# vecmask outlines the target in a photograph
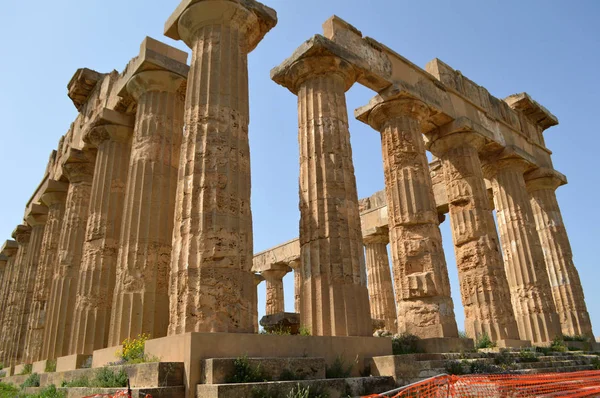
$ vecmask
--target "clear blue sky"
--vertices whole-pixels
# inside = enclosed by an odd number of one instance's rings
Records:
[[[499,97],[525,91],[559,117],[560,125],[545,132],[546,143],[553,152],[555,168],[567,175],[570,184],[558,189],[558,197],[585,292],[596,335],[600,335],[600,271],[598,259],[600,223],[597,155],[600,145],[597,121],[599,102],[600,29],[596,19],[600,16],[600,1],[511,1],[302,0],[265,0],[279,14],[279,23],[249,57],[251,123],[250,140],[252,167],[252,201],[255,253],[298,236],[298,162],[296,97],[269,79],[269,71],[290,55],[302,42],[321,30],[321,24],[335,13],[368,35],[389,46],[421,67],[433,58],[438,57]],[[66,85],[77,68],[86,67],[102,72],[121,70],[138,51],[139,45],[147,35],[188,51],[183,43],[176,43],[162,35],[164,23],[180,1],[176,0],[57,0],[50,2],[5,1],[0,15],[1,59],[0,66],[0,112],[2,119],[0,130],[0,240],[4,241],[22,218],[24,206],[42,177],[49,154],[76,116],[76,110],[67,96]],[[384,188],[379,135],[351,117],[351,133],[359,196],[364,197]],[[463,317],[449,223],[441,225],[459,328],[463,328]],[[355,85],[348,94],[349,111],[367,103],[374,93]],[[286,276],[286,310],[293,311],[293,278]],[[264,287],[262,283],[260,290],[259,308],[264,312]]]

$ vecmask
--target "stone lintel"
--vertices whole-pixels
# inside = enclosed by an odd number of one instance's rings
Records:
[[[103,74],[87,68],[80,68],[75,73],[69,82],[67,87],[68,89],[68,96],[73,102],[77,110],[80,111],[82,106],[86,103],[91,93],[96,85],[105,75]]]
[[[256,273],[261,273],[267,270],[276,269],[280,265],[288,266],[293,261],[299,261],[300,257],[300,246],[299,239],[294,239],[262,252],[256,254],[253,259],[253,264],[252,271]]]
[[[548,129],[548,128],[559,124],[558,118],[548,110],[537,102],[531,98],[531,96],[525,92],[522,93],[514,94],[507,97],[504,100],[512,109],[523,114],[535,124],[539,126],[544,130]]]
[[[0,250],[0,254],[2,254],[8,257],[12,257],[17,252],[18,248],[18,243],[14,240],[6,240],[4,244],[1,246]]]
[[[124,97],[128,96],[127,88],[127,84],[133,76],[139,73],[147,71],[168,71],[186,78],[190,69],[187,63],[188,53],[149,37],[146,37],[140,45],[140,51],[139,55],[131,60],[123,72],[119,80],[117,92],[119,96]]]
[[[275,10],[255,0],[227,0],[246,9],[254,14],[258,21],[257,31],[249,44],[250,50],[255,48],[262,39],[277,23],[277,14]],[[174,40],[182,40],[179,30],[179,20],[184,12],[193,5],[204,1],[208,2],[208,0],[183,0],[168,19],[165,24],[164,31],[164,35]]]

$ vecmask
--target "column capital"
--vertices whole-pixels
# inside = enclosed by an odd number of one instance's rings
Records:
[[[0,269],[3,269],[6,265],[9,259],[5,254],[0,253]]]
[[[175,40],[182,40],[191,48],[198,35],[198,31],[204,26],[221,24],[237,27],[246,39],[245,49],[247,53],[251,52],[263,38],[277,23],[277,15],[276,11],[254,0],[183,0],[166,22],[164,32],[165,36]]]
[[[260,274],[254,273],[254,283],[256,287],[266,279]]]
[[[104,108],[98,112],[90,123],[90,128],[84,133],[83,138],[84,142],[94,147],[98,147],[102,143],[107,140],[112,140],[118,142],[126,142],[132,134],[135,121],[134,115],[126,115],[112,109]]]
[[[301,84],[313,77],[323,75],[335,74],[340,76],[344,81],[345,91],[349,90],[356,81],[358,77],[358,70],[353,66],[352,57],[346,50],[332,41],[320,35],[316,35],[304,43],[287,59],[277,67],[273,68],[270,73],[272,80],[285,87],[293,93],[297,95]]]
[[[363,242],[365,245],[374,243],[378,243],[389,244],[389,229],[386,227],[377,227],[368,229],[363,235]]]
[[[86,150],[86,151],[71,148],[70,147],[64,157],[65,158],[62,164],[63,171],[71,183],[86,182],[91,182],[93,177],[95,162],[95,151]]]
[[[160,71],[147,71],[141,72],[135,75],[127,82],[126,87],[127,93],[133,97],[137,102],[141,95],[147,92],[157,91],[158,92],[181,93],[184,98],[186,89],[187,78],[178,74],[168,71]]]
[[[105,75],[88,68],[80,68],[75,73],[69,82],[67,87],[68,89],[68,96],[72,101],[78,111],[81,111],[82,107],[87,101],[91,93],[97,84]]]
[[[12,233],[11,235],[13,239],[15,239],[19,245],[27,244],[29,242],[31,235],[32,229],[30,226],[26,225],[18,225]]]
[[[15,255],[18,249],[18,243],[14,240],[6,240],[5,242],[0,249],[0,254],[2,254],[8,257],[9,258]]]
[[[459,117],[458,119],[439,127],[431,131],[427,134],[427,149],[431,151],[436,157],[442,157],[448,151],[454,148],[468,146],[475,148],[478,151],[485,146],[489,139],[487,138],[483,128],[475,123],[471,119],[464,117]]]
[[[529,192],[532,192],[543,189],[549,189],[554,190],[563,185],[567,184],[567,179],[565,175],[551,168],[538,168],[525,174],[526,187]]]
[[[494,177],[500,170],[509,169],[521,172],[523,174],[533,167],[533,163],[529,160],[527,155],[523,151],[516,147],[511,146],[505,148],[503,151],[495,156],[491,156],[481,159],[484,176],[489,179]]]
[[[287,264],[273,264],[270,269],[264,270],[260,274],[268,281],[277,280],[281,280],[287,274],[293,270]]]
[[[289,262],[289,267],[295,272],[299,271],[301,266],[301,262],[299,258],[298,260],[293,260]]]
[[[28,225],[32,227],[43,225],[46,223],[47,219],[48,211],[48,206],[41,204],[32,203],[26,211],[25,215],[25,219]]]
[[[431,111],[428,105],[418,99],[408,96],[403,92],[399,92],[396,96],[379,101],[373,101],[369,104],[360,108],[355,111],[355,117],[359,120],[369,125],[377,131],[381,131],[387,122],[399,117],[406,117],[417,120],[420,122],[429,118]]]

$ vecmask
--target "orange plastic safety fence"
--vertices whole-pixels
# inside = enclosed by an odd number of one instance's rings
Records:
[[[539,397],[551,398],[570,397],[587,397],[600,396],[600,371],[584,371],[580,372],[537,374],[533,375],[493,375],[441,376],[423,381],[412,385],[389,397],[400,398],[477,397],[500,397],[504,398]],[[369,397],[382,397],[385,395],[373,395]]]

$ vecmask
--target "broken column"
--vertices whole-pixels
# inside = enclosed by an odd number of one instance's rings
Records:
[[[178,179],[170,286],[170,335],[192,332],[228,332],[253,333],[253,303],[254,277],[252,272],[253,248],[252,221],[250,202],[250,158],[248,138],[249,111],[248,106],[248,79],[247,56],[277,22],[275,11],[253,0],[235,1],[205,1],[183,2],[166,24],[165,33],[168,37],[185,42],[193,51],[187,89],[185,112],[185,125]]]
[[[526,183],[537,231],[540,239],[551,289],[561,326],[562,334],[570,336],[579,335],[594,338],[590,318],[584,298],[583,290],[577,270],[574,265],[572,251],[555,192],[558,187],[566,183],[566,178],[554,170],[541,168],[526,174]]]
[[[548,343],[561,334],[560,324],[553,300],[541,245],[523,175],[529,165],[522,159],[505,150],[506,154],[497,159],[485,159],[484,170],[485,175],[492,183],[494,199],[506,273],[511,293],[511,299],[521,340],[530,340],[533,344]]]
[[[8,330],[7,325],[9,313],[8,312],[8,306],[13,291],[10,287],[14,285],[15,281],[15,277],[18,273],[18,268],[15,263],[19,246],[17,242],[13,240],[7,240],[0,249],[0,254],[5,255],[7,259],[5,275],[3,280],[2,289],[0,293],[0,362],[9,367],[8,350],[10,347],[8,339]]]
[[[128,67],[119,94],[137,104],[131,156],[124,200],[123,219],[112,309],[109,346],[119,345],[127,338],[133,338],[143,333],[155,338],[166,337],[169,319],[169,305],[168,286],[177,176],[183,127],[184,89],[188,68],[186,64],[187,54],[150,38],[146,38],[141,45],[140,54]]]
[[[62,356],[68,355],[75,309],[78,279],[81,265],[91,191],[95,159],[95,151],[85,151],[69,148],[67,153],[63,157],[62,169],[69,182],[66,204],[61,233],[59,239],[58,256],[53,275],[45,329],[43,359],[55,359]]]
[[[57,255],[68,188],[69,184],[49,179],[40,189],[42,203],[48,207],[47,221],[39,257],[37,273],[32,297],[31,312],[26,343],[28,350],[28,358],[32,363],[44,359],[42,352],[51,283],[57,262]]]
[[[330,336],[366,336],[372,334],[362,236],[347,114],[345,93],[356,81],[357,73],[353,67],[338,55],[341,50],[329,40],[317,35],[306,42],[288,59],[271,71],[271,78],[298,96],[300,159],[300,237],[302,270],[301,323],[313,335]]]
[[[271,269],[262,271],[261,275],[266,279],[266,315],[270,315],[282,312],[284,312],[284,296],[283,277],[292,270],[291,268],[285,264],[274,264]]]
[[[431,145],[432,152],[441,159],[448,201],[451,224],[463,306],[465,313],[465,330],[467,335],[473,338],[480,338],[484,333],[500,347],[523,345],[519,341],[519,333],[510,299],[511,297],[502,259],[498,237],[478,152],[485,143],[485,138],[475,132],[452,129],[448,131],[441,129]]]
[[[375,233],[363,237],[365,247],[368,288],[369,293],[371,318],[375,320],[383,321],[385,325],[384,329],[395,334],[397,331],[397,318],[396,307],[394,299],[394,287],[393,287],[389,261],[387,247],[389,240],[389,233],[387,229],[377,229]]]
[[[97,151],[94,169],[81,269],[78,276],[77,291],[69,354],[93,354],[94,350],[101,349],[107,346],[115,279],[117,258],[122,220],[122,215],[131,148],[131,138],[133,126],[133,117],[105,108],[97,114],[83,137],[84,142]]]
[[[429,118],[429,107],[424,103],[413,98],[391,97],[386,100],[376,101],[357,112],[357,117],[381,133],[386,196],[388,205],[389,235],[392,258],[398,320],[398,333],[407,332],[423,338],[458,337],[458,331],[454,315],[454,308],[450,293],[450,287],[436,208],[423,137],[421,133],[421,123]]]

